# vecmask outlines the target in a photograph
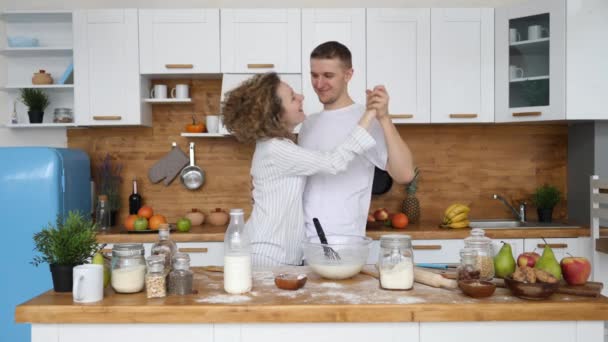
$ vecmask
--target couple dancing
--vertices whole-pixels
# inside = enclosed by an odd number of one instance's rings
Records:
[[[253,209],[245,227],[251,238],[253,267],[303,264],[301,242],[308,236],[317,235],[311,218],[318,217],[328,234],[365,235],[366,221],[371,199],[371,190],[375,166],[388,172],[397,183],[408,183],[413,177],[412,154],[401,138],[388,113],[388,94],[382,85],[366,91],[366,106],[354,103],[348,93],[348,84],[353,74],[351,54],[347,47],[337,42],[327,42],[315,47],[310,57],[312,86],[324,108],[322,112],[307,116],[302,110],[303,96],[298,94],[275,73],[257,74],[226,94],[222,110],[226,127],[241,142],[256,144],[251,166]],[[302,122],[297,142],[293,129]]]

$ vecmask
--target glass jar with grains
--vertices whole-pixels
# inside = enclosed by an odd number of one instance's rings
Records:
[[[146,288],[147,298],[158,298],[166,296],[166,273],[164,272],[165,266],[165,257],[162,255],[152,255],[147,258],[148,269],[145,279],[145,284]]]
[[[476,228],[471,230],[471,236],[464,239],[465,247],[473,250],[477,252],[476,260],[476,264],[480,272],[480,280],[492,280],[495,274],[494,269],[493,259],[492,240],[485,236],[484,230]]]
[[[480,270],[477,263],[477,251],[473,249],[469,248],[463,248],[460,252],[460,264],[458,268],[457,275],[457,280],[463,280],[480,279]]]

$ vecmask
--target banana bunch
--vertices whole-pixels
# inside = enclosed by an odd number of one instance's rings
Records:
[[[468,213],[470,212],[470,208],[464,204],[456,203],[451,205],[445,210],[442,225],[446,227],[453,228],[465,228],[469,226]]]

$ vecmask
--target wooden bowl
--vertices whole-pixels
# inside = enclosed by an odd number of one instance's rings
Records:
[[[278,288],[286,290],[297,290],[303,287],[307,280],[307,276],[304,274],[280,274],[275,277],[275,284]]]
[[[497,285],[492,282],[474,279],[468,280],[462,280],[458,281],[458,285],[462,292],[467,295],[474,298],[482,298],[491,296],[495,291]]]
[[[511,290],[512,294],[520,298],[534,300],[540,300],[545,299],[549,297],[558,290],[559,286],[560,286],[559,282],[553,283],[544,283],[540,282],[532,283],[520,282],[513,279],[509,276],[504,278],[505,286]]]

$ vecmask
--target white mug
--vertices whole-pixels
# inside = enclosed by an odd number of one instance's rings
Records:
[[[548,30],[540,25],[532,25],[528,27],[528,40],[535,40],[543,38],[543,32],[547,33],[548,36]]]
[[[167,86],[162,84],[156,84],[158,85],[154,85],[153,89],[151,91],[150,96],[151,98],[162,99],[166,99],[167,97]]]
[[[189,89],[187,84],[177,84],[176,87],[171,90],[171,97],[173,98],[184,99],[189,97]]]
[[[524,76],[524,70],[514,65],[510,65],[509,67],[510,77],[511,81],[512,79],[523,78]]]
[[[519,32],[518,32],[516,28],[510,28],[509,31],[509,41],[512,42],[516,42],[521,40],[521,36]]]
[[[211,133],[218,133],[219,129],[219,116],[217,115],[207,115],[206,118],[206,127],[208,132]]]
[[[73,301],[79,303],[88,303],[100,301],[103,299],[103,265],[95,264],[85,264],[76,266],[73,269]]]

